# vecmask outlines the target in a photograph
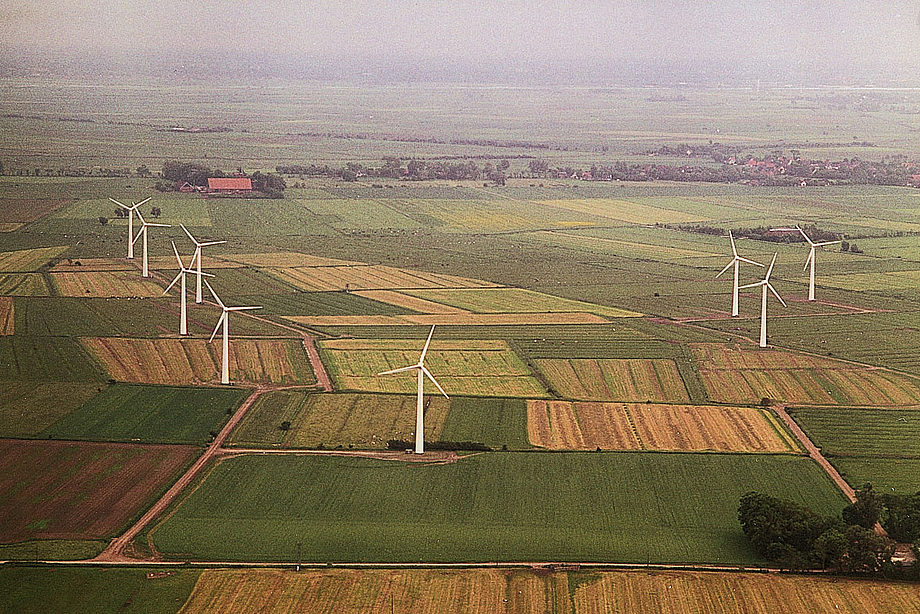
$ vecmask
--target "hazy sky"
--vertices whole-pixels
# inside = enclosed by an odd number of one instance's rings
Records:
[[[169,0],[0,0],[0,49],[7,51],[126,51],[131,50],[192,52],[209,51],[256,52],[334,56],[364,54],[426,58],[509,58],[515,60],[567,59],[630,60],[669,62],[730,61],[829,64],[878,64],[903,70],[920,67],[920,0],[716,0],[580,1],[510,0],[502,2],[381,0],[258,1],[232,0],[189,2]]]

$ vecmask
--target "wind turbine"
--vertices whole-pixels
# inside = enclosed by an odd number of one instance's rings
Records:
[[[170,289],[181,279],[180,310],[180,335],[187,335],[187,311],[186,288],[186,274],[196,272],[184,266],[174,242],[171,242],[180,268],[180,271],[174,279],[165,290],[163,294],[167,294]],[[214,277],[214,275],[207,273],[202,273],[202,275]],[[194,256],[189,265],[192,267],[194,263]]]
[[[803,270],[808,269],[810,264],[808,301],[815,301],[815,262],[816,248],[834,244],[841,243],[840,240],[814,243],[797,224],[795,227],[808,243],[810,247],[809,255],[804,266]]]
[[[229,312],[261,309],[261,306],[234,307],[228,307],[222,302],[208,282],[205,279],[205,284],[216,301],[223,310],[223,312],[210,338],[209,343],[213,342],[219,328],[223,325],[222,335],[223,339],[222,350],[221,384],[229,384],[229,343],[228,320]]]
[[[109,200],[128,211],[128,236],[127,259],[134,259],[133,225],[133,214],[140,206],[149,201],[153,197],[148,197],[148,198],[129,207],[114,199],[109,198]]]
[[[423,385],[424,377],[427,376],[431,381],[445,397],[449,399],[447,394],[434,378],[430,372],[424,365],[424,359],[428,350],[435,327],[433,324],[429,333],[428,337],[417,364],[405,367],[382,372],[377,374],[379,376],[393,374],[415,370],[417,371],[418,384],[417,393],[417,404],[415,438],[415,454],[422,454],[424,451],[424,442],[423,421],[424,417],[423,398]]]
[[[739,313],[739,268],[740,262],[744,262],[763,267],[764,265],[739,256],[736,247],[731,230],[729,233],[733,255],[733,259],[717,274],[716,279],[724,273],[731,267],[734,267],[732,303],[732,317],[737,317]]]
[[[185,225],[180,224],[181,227],[196,246],[193,262],[197,260],[197,265],[195,273],[197,275],[196,288],[196,303],[202,303],[202,276],[203,274],[201,270],[201,247],[225,243],[228,241],[225,241],[198,242],[184,226]]]
[[[142,274],[143,277],[149,277],[148,264],[148,238],[147,231],[148,227],[171,227],[167,224],[151,223],[146,222],[141,214],[140,210],[136,210],[138,217],[142,224],[142,227],[137,236],[135,237],[133,242],[136,242],[139,238],[143,237],[142,246],[142,257],[143,261]]]
[[[750,288],[760,286],[762,287],[761,327],[760,336],[760,347],[767,347],[767,290],[769,289],[783,305],[785,307],[787,306],[783,299],[769,282],[769,279],[773,269],[777,255],[775,253],[765,277],[762,281],[740,287],[740,289]]]

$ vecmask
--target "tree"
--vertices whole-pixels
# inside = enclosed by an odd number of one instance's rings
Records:
[[[893,550],[893,543],[889,539],[879,536],[873,531],[857,525],[852,525],[846,529],[845,536],[847,544],[847,552],[843,561],[845,570],[849,572],[880,572],[884,565],[890,561]]]
[[[108,224],[108,218],[104,216],[99,216],[98,219],[100,225],[104,226]]]
[[[141,165],[136,168],[136,175],[140,177],[148,177],[151,173],[149,169],[146,165]]]
[[[543,160],[534,159],[530,161],[529,166],[530,171],[532,176],[544,176],[548,171],[548,163]]]
[[[503,159],[498,163],[497,168],[498,170],[503,172],[508,170],[510,166],[510,162],[506,159]]]
[[[155,218],[159,218],[160,217],[162,213],[160,208],[158,207],[152,207],[151,212],[151,216]]]
[[[833,568],[840,568],[842,564],[843,558],[847,550],[847,541],[844,534],[838,528],[830,528],[815,539],[813,546],[813,550],[816,561],[822,569]]]
[[[342,177],[344,181],[349,182],[357,182],[357,173],[350,169],[344,169],[342,172]]]
[[[861,489],[857,490],[855,494],[857,500],[843,509],[842,514],[843,521],[850,525],[858,525],[867,529],[872,529],[879,520],[883,509],[883,504],[882,499],[877,492],[873,490],[871,483],[865,483]]]
[[[881,523],[892,538],[900,542],[914,542],[920,539],[920,492],[910,495],[903,495],[887,494],[882,497],[885,508],[885,513]]]

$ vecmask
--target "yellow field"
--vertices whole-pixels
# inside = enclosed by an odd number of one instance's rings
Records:
[[[722,254],[661,245],[616,239],[605,238],[579,234],[572,234],[562,231],[541,231],[533,234],[538,238],[557,245],[614,254],[623,255],[629,257],[650,259],[658,261],[675,262],[691,258],[721,257]]]
[[[160,384],[190,384],[216,382],[220,376],[220,356],[221,346],[219,339],[210,344],[204,339],[138,339],[116,338],[85,338],[80,339],[93,356],[101,363],[112,378],[119,381]],[[232,380],[259,383],[288,384],[292,383],[311,384],[316,382],[307,356],[300,342],[296,340],[246,339],[232,339],[230,343],[230,376]]]
[[[89,272],[51,273],[52,280],[60,294],[64,296],[105,298],[110,297],[157,297],[163,295],[163,287],[150,278],[144,278],[136,271],[98,271]]]
[[[70,258],[63,260],[52,267],[51,272],[83,272],[106,271],[139,271],[142,265],[140,256],[130,260],[123,258]],[[167,270],[174,269],[178,272],[178,265],[174,256],[150,256],[148,260],[148,268],[155,270]],[[202,270],[220,268],[242,268],[241,264],[215,258],[204,254],[202,261]],[[184,261],[188,267],[192,254],[181,254]]]
[[[689,396],[673,360],[669,359],[536,359],[536,364],[560,395],[566,398],[582,400],[684,403],[689,402]]]
[[[281,268],[338,266],[347,265],[358,265],[362,263],[317,256],[296,252],[270,252],[266,253],[237,254],[221,256],[222,259],[258,268]]]
[[[465,310],[390,290],[369,290],[355,292],[357,295],[374,300],[409,309],[420,313],[429,314],[438,314],[467,313]]]
[[[824,614],[920,614],[920,585],[909,583],[828,577],[718,572],[636,571],[577,574],[491,569],[448,570],[403,569],[385,570],[328,570],[210,569],[203,571],[180,614],[241,614],[256,611],[266,614],[301,612],[439,614],[634,614]]]
[[[592,450],[598,448],[616,450],[649,449],[654,450],[744,452],[787,452],[799,450],[794,442],[765,410],[733,407],[555,401],[535,401],[528,401],[528,436],[532,445],[552,449]]]
[[[0,273],[0,295],[11,296],[49,296],[49,291],[42,275],[33,273],[10,273],[6,274]]]
[[[350,289],[359,290],[413,288],[473,288],[494,287],[495,284],[478,280],[446,275],[401,269],[380,265],[362,265],[360,266],[326,266],[291,268],[265,269],[271,275],[304,291],[328,291],[343,290],[347,284]]]
[[[70,246],[55,246],[57,247],[38,248],[6,252],[0,252],[0,272],[30,272],[35,271],[40,267],[67,250]]]
[[[0,335],[14,335],[14,300],[10,297],[0,297]]]
[[[433,340],[425,364],[449,395],[528,397],[546,397],[546,391],[504,341]],[[417,384],[414,372],[376,377],[376,373],[413,364],[418,360],[424,340],[374,340],[344,339],[320,342],[326,364],[338,387],[343,390],[410,394],[416,392]],[[426,392],[437,393],[436,388],[426,380]]]
[[[408,291],[410,295],[477,313],[513,313],[532,312],[536,313],[557,312],[584,312],[612,318],[627,317],[638,317],[642,315],[636,312],[559,297],[525,289],[500,287],[500,288],[425,289]]]
[[[709,218],[704,216],[646,205],[624,200],[610,199],[572,199],[570,200],[551,200],[539,201],[541,204],[561,209],[605,217],[629,223],[640,224],[675,223],[705,221]]]
[[[309,326],[384,326],[449,325],[457,326],[468,325],[535,325],[558,324],[606,324],[610,321],[594,314],[582,312],[566,313],[517,313],[477,314],[461,312],[452,314],[428,314],[385,316],[284,316],[286,319]]]
[[[882,370],[862,367],[839,361],[774,350],[741,349],[737,347],[720,344],[691,344],[692,350],[700,368],[700,373],[710,399],[717,402],[734,403],[756,403],[765,398],[791,403],[862,405],[909,405],[920,403],[920,382],[906,376]]]

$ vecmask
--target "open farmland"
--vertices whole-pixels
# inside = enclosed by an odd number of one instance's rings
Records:
[[[546,392],[527,367],[504,341],[433,340],[426,359],[426,366],[449,395],[523,397],[545,397]],[[417,391],[416,376],[412,372],[380,377],[377,373],[414,364],[418,359],[425,341],[344,339],[324,341],[320,345],[328,370],[341,390],[411,394]],[[432,385],[427,391],[436,390]]]
[[[366,290],[354,292],[358,295],[370,299],[403,308],[420,313],[431,314],[450,314],[467,313],[467,311],[459,308],[391,290]]]
[[[0,437],[22,438],[37,437],[47,428],[88,401],[101,390],[103,385],[96,383],[60,382],[48,382],[30,381],[26,382],[2,381],[0,385]]]
[[[150,278],[143,279],[137,271],[107,271],[97,272],[50,273],[56,288],[62,296],[99,298],[116,297],[160,297],[163,293],[163,287]]]
[[[795,407],[787,410],[826,455],[897,457],[920,457],[920,412],[915,408],[903,409]]]
[[[592,313],[579,312],[567,313],[494,313],[484,314],[460,312],[448,314],[373,315],[369,316],[348,315],[344,316],[285,316],[287,320],[313,327],[359,326],[429,326],[436,325],[459,326],[507,326],[520,325],[524,326],[559,325],[606,324],[608,321]]]
[[[77,340],[68,338],[33,337],[18,335],[0,336],[0,381],[63,381],[72,382],[100,381],[104,379],[104,373]]]
[[[5,296],[46,296],[50,293],[43,277],[39,274],[25,273],[12,273],[8,274],[0,274],[0,295]]]
[[[404,292],[412,296],[477,313],[561,312],[585,312],[607,317],[637,317],[641,315],[635,312],[563,298],[519,288],[464,289],[418,290]]]
[[[77,409],[68,413],[39,433],[39,437],[52,439],[181,444],[200,445],[208,442],[211,434],[217,430],[249,393],[245,390],[220,388],[187,388],[115,384],[94,397]]]
[[[764,409],[732,407],[554,401],[535,401],[528,401],[528,430],[530,442],[536,446],[552,449],[592,450],[596,448],[615,450],[634,450],[638,449],[684,451],[755,452],[782,452],[799,451],[794,441]]]
[[[68,246],[60,246],[56,247],[36,248],[4,252],[0,252],[0,273],[17,272],[32,272],[36,270],[58,256],[69,248]]]
[[[574,212],[586,213],[632,224],[657,224],[695,222],[705,221],[709,218],[702,215],[626,200],[595,198],[589,199],[551,200],[539,201],[542,205]]]
[[[96,272],[129,271],[137,272],[141,270],[142,262],[139,255],[133,259],[121,258],[96,258],[92,257],[68,258],[60,261],[51,268],[51,273]],[[214,269],[229,269],[242,268],[242,264],[221,259],[207,254],[203,254],[202,261],[202,270],[207,271]],[[148,260],[148,268],[152,270],[177,270],[177,264],[174,255],[166,256],[161,256],[150,254]],[[184,261],[189,262],[189,255],[182,255]]]
[[[0,297],[0,335],[13,335],[15,330],[14,303],[11,297]]]
[[[313,267],[331,267],[358,265],[362,263],[296,252],[271,252],[267,253],[233,254],[226,254],[218,257],[224,260],[258,268],[290,268]]]
[[[681,403],[690,401],[689,396],[674,361],[670,359],[572,359],[535,359],[535,363],[558,393],[565,398],[582,400]]]
[[[776,350],[750,349],[717,344],[692,344],[692,350],[700,368],[700,373],[710,399],[717,402],[732,403],[755,403],[767,398],[792,403],[801,403],[855,405],[904,405],[920,403],[920,382],[907,376],[882,370],[871,369],[838,361]]]
[[[385,448],[389,439],[413,440],[415,429],[416,396],[338,393],[332,394],[312,393],[301,391],[276,391],[262,394],[228,439],[230,444],[245,447],[313,448],[342,446],[364,448]],[[448,409],[448,401],[441,396],[431,396],[426,400],[425,423],[425,441],[436,441],[440,440]],[[283,422],[290,423],[287,429],[280,428]]]
[[[4,514],[0,515],[0,543],[10,543],[33,539],[92,539],[112,536],[173,480],[177,478],[179,473],[200,451],[195,447],[4,440],[0,440],[0,493],[5,503]]]
[[[265,268],[267,272],[281,280],[303,291],[340,291],[345,289],[358,290],[415,288],[477,288],[492,287],[496,285],[488,282],[442,274],[408,270],[379,265],[304,267],[294,268]]]
[[[809,459],[790,455],[603,453],[542,454],[511,452],[467,456],[455,463],[426,465],[359,458],[285,455],[248,455],[225,459],[148,534],[159,552],[172,558],[211,560],[297,560],[299,540],[303,561],[524,561],[543,560],[746,563],[758,560],[737,523],[738,498],[750,489],[784,496],[824,514],[838,513],[846,501],[819,467]]]
[[[124,382],[181,385],[212,382],[219,378],[221,346],[219,340],[209,344],[206,339],[139,339],[117,338],[85,338],[81,341],[97,360],[102,364],[113,379]],[[230,339],[230,376],[232,380],[257,383],[290,384],[313,384],[316,380],[300,340],[286,339]]]
[[[867,483],[871,483],[876,491],[882,493],[888,493],[893,492],[912,495],[920,491],[920,459],[914,458],[891,458],[838,456],[831,459],[833,464],[848,483],[854,488],[860,488]]]
[[[20,226],[36,220],[57,210],[73,202],[72,200],[66,199],[7,198],[3,196],[0,200],[0,224],[7,224],[17,226],[9,230],[14,230]]]

